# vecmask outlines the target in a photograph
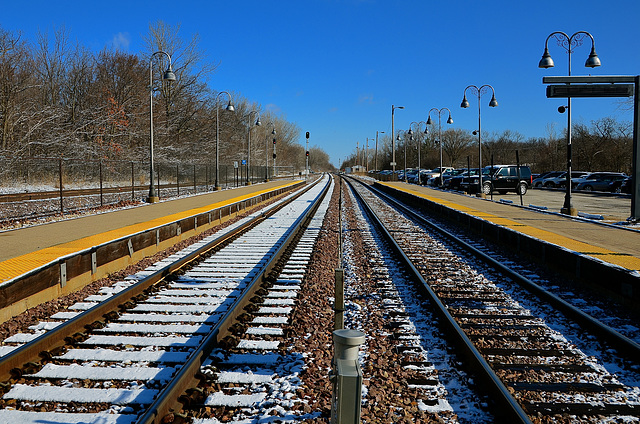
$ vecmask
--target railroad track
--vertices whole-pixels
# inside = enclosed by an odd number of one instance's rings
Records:
[[[110,287],[33,327],[31,334],[17,334],[4,341],[5,356],[0,358],[0,377],[4,381],[0,415],[1,422],[40,423],[94,422],[103,424],[179,422],[184,419],[183,405],[187,405],[193,413],[199,406],[207,410],[223,400],[237,408],[242,407],[241,394],[216,390],[228,380],[236,387],[243,381],[239,371],[215,372],[211,366],[223,362],[231,366],[253,361],[264,363],[272,360],[286,368],[287,358],[276,361],[277,343],[270,339],[282,335],[276,324],[284,322],[304,272],[304,262],[310,254],[314,233],[300,234],[316,212],[331,185],[330,177],[326,177],[307,190],[299,191],[263,210]],[[302,246],[293,247],[302,236]],[[290,256],[287,266],[281,261]],[[215,390],[207,386],[213,380]],[[233,352],[229,357],[222,354],[227,351]]]
[[[33,201],[37,200],[66,198],[80,196],[90,196],[112,194],[131,194],[133,198],[136,192],[144,193],[148,191],[148,185],[137,185],[133,187],[129,186],[95,188],[77,189],[70,189],[28,192],[8,193],[0,194],[0,203]],[[171,189],[182,188],[186,190],[193,189],[194,185],[188,186],[184,185],[180,186],[174,183],[161,184],[160,189]],[[197,187],[205,191],[201,186]]]
[[[507,422],[548,422],[565,420],[583,422],[607,422],[625,416],[632,422],[640,421],[640,390],[637,386],[638,344],[582,313],[571,311],[553,300],[552,307],[539,308],[527,291],[511,289],[515,282],[520,284],[522,279],[503,265],[496,268],[494,263],[479,263],[478,252],[462,253],[462,248],[434,231],[418,215],[397,206],[392,207],[363,185],[354,183],[353,188],[371,219],[404,260],[439,313],[447,333],[456,341],[467,361],[481,378],[483,386],[496,404],[497,418]],[[565,329],[577,325],[593,334],[592,339],[605,340],[602,350],[619,358],[618,364],[626,364],[632,371],[635,366],[636,379],[627,379],[627,383],[613,373],[623,373],[619,368],[610,373],[601,360],[583,351],[561,332],[563,326],[556,323],[567,321]],[[534,290],[547,301],[553,297],[539,287],[533,289],[530,285],[526,290]],[[558,314],[558,308],[572,320],[553,316]],[[608,343],[618,347],[613,354]]]

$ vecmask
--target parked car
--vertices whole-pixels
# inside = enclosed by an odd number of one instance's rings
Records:
[[[545,173],[541,174],[537,177],[533,177],[532,182],[532,187],[537,188],[545,187],[545,183],[553,178],[559,177],[564,172],[562,171],[552,171]]]
[[[427,181],[431,178],[440,176],[441,172],[444,172],[451,171],[454,169],[451,167],[442,167],[442,171],[439,166],[427,172],[428,177]]]
[[[615,193],[624,193],[631,194],[631,185],[632,177],[628,176],[622,180],[618,180],[610,182],[607,191]]]
[[[407,175],[406,173],[407,182],[414,184],[417,184],[418,180],[418,170],[416,169],[407,169]]]
[[[566,178],[567,172],[565,171],[560,175],[556,177],[548,179],[544,184],[544,187],[551,188],[562,188],[566,187]],[[589,172],[571,170],[572,188],[575,180],[589,174]]]
[[[494,165],[493,167],[489,166],[483,168],[482,175],[482,190],[484,194],[489,194],[494,191],[498,191],[501,195],[511,191],[515,191],[516,193],[524,195],[530,187],[532,178],[529,166],[505,165]],[[476,176],[470,178],[469,188],[473,191],[474,185],[476,193],[480,177]]]
[[[466,171],[466,169],[453,169],[447,170],[442,174],[442,182],[443,181],[442,185],[444,188],[444,183],[449,179],[462,173]],[[426,184],[433,186],[441,186],[440,179],[441,181],[441,175],[430,177]]]
[[[448,179],[444,179],[443,186],[445,189],[456,190],[461,190],[461,184],[465,183],[468,187],[470,177],[476,176],[478,172],[478,168],[474,168],[469,170],[463,169],[461,173]]]
[[[611,182],[624,180],[627,176],[622,173],[600,172],[595,172],[571,182],[573,186],[576,190],[593,191],[609,191]]]

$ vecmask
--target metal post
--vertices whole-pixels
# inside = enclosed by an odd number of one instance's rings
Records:
[[[392,115],[391,124],[392,128],[391,129],[392,149],[392,161],[391,166],[392,164],[392,170],[393,174],[391,175],[395,175],[396,167],[395,169],[396,164],[395,159],[395,142],[394,121],[394,112],[395,108],[393,104],[392,106],[392,112],[391,117]]]
[[[378,169],[378,137],[379,133],[384,133],[384,131],[381,132],[377,131],[376,132],[376,136],[375,155],[375,161],[374,165],[376,172]]]
[[[333,336],[335,352],[334,361],[334,368],[331,378],[334,385],[331,420],[331,424],[360,424],[362,394],[361,391],[363,378],[358,359],[359,346],[365,342],[365,334],[360,331],[348,329],[342,329],[333,331]]]
[[[403,178],[405,183],[409,182],[408,181],[407,176],[407,153],[406,149],[407,143],[406,135],[405,134],[403,142],[404,146],[404,171]]]
[[[342,268],[335,268],[335,293],[334,300],[334,330],[339,330],[344,328],[344,313],[345,309],[344,300],[344,272]]]
[[[261,126],[260,119],[260,115],[256,110],[252,110],[246,115],[249,119],[248,134],[248,141],[247,148],[248,146],[247,155],[247,162],[246,167],[247,165],[246,186],[251,184],[249,173],[251,172],[250,164],[251,138],[251,131],[252,127],[251,122],[251,116],[254,112],[258,117],[255,124],[257,126]]]
[[[516,155],[517,175],[518,179],[517,188],[520,199],[520,203],[522,207],[523,205],[523,197],[522,192],[520,188],[521,172],[520,167],[519,154],[518,150],[515,151]]]
[[[135,198],[135,185],[134,166],[134,162],[131,162],[131,186],[132,202]]]
[[[103,183],[102,162],[100,159],[99,164],[99,178],[100,198],[100,205],[102,208],[103,204]]]
[[[392,144],[392,169],[394,177],[391,179],[395,180],[396,163],[395,150],[395,142],[394,121],[394,112],[396,108],[400,109],[404,109],[404,107],[402,106],[395,107],[397,106],[392,105],[392,118],[391,122],[392,128],[391,134]]]
[[[160,194],[160,165],[158,165],[157,169],[157,197],[159,200]]]
[[[180,194],[179,174],[179,165],[176,165],[176,178],[177,192],[177,196],[181,195]]]
[[[63,196],[63,187],[62,166],[62,158],[60,158],[59,161],[59,184],[60,204],[60,209],[61,215],[64,215]]]
[[[589,33],[585,31],[579,31],[570,36],[561,31],[555,31],[549,35],[545,41],[545,48],[543,56],[538,65],[541,68],[546,68],[555,67],[548,50],[548,43],[550,38],[554,36],[559,45],[566,50],[568,55],[568,75],[571,76],[571,57],[575,47],[582,45],[582,40],[584,36],[588,36],[591,41],[591,52],[585,64],[585,67],[596,67],[600,66],[600,62],[595,51],[595,42],[593,36]],[[577,210],[573,206],[571,202],[571,183],[572,177],[571,173],[572,167],[572,144],[571,135],[572,131],[571,124],[571,97],[568,97],[567,116],[567,161],[566,186],[565,201],[561,213],[573,216],[577,216]]]
[[[149,63],[149,70],[150,82],[149,86],[150,98],[150,179],[149,194],[147,200],[148,203],[153,203],[158,201],[159,199],[154,186],[154,179],[153,175],[154,171],[154,144],[153,135],[154,135],[153,128],[153,78],[152,65],[153,57],[157,54],[163,54],[167,56],[169,60],[169,65],[163,76],[163,80],[171,81],[175,81],[176,79],[171,67],[171,56],[167,53],[163,51],[156,51],[150,56]]]
[[[421,176],[421,143],[420,138],[418,135],[416,138],[417,142],[418,158],[418,176],[417,181],[418,185],[422,185]]]
[[[308,177],[309,171],[309,149],[308,145],[309,143],[309,139],[310,133],[308,132],[306,132],[306,150],[305,154],[306,158],[305,167],[305,182],[306,182]]]
[[[479,157],[478,161],[479,169],[478,189],[477,196],[481,198],[485,197],[482,187],[482,153],[481,130],[481,108],[480,104],[482,95],[485,89],[490,88],[492,92],[492,98],[489,104],[490,107],[497,107],[498,105],[497,101],[495,98],[495,90],[491,85],[487,84],[478,87],[474,85],[470,85],[465,88],[461,107],[464,108],[470,107],[466,97],[466,91],[470,88],[474,88],[477,94],[478,100],[478,141]]]
[[[635,77],[634,98],[634,119],[633,142],[633,164],[632,168],[631,213],[630,220],[637,222],[640,221],[640,75]]]
[[[485,197],[483,189],[482,174],[482,159],[481,126],[481,96],[480,91],[481,90],[477,89],[478,93],[478,138],[479,154],[479,158],[478,162],[479,166],[478,174],[479,178],[479,183],[478,188],[477,197],[483,198]]]
[[[216,168],[215,175],[214,190],[220,190],[219,179],[218,181],[219,167],[219,110],[218,97],[223,94],[226,94],[229,98],[229,102],[226,110],[235,111],[235,109],[232,103],[231,97],[229,93],[225,91],[221,91],[216,97]]]
[[[571,198],[572,184],[572,131],[571,124],[572,120],[571,105],[572,104],[571,97],[567,97],[567,159],[566,188],[564,204],[561,213],[573,216],[577,216],[577,209],[573,207]],[[571,51],[569,51],[568,56],[568,75],[571,76]]]

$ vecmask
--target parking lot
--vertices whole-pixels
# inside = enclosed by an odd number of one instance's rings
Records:
[[[600,195],[588,193],[572,192],[572,204],[580,214],[602,215],[605,222],[611,222],[624,221],[630,216],[631,208],[631,198],[615,195]],[[540,207],[547,207],[549,211],[558,212],[563,207],[565,198],[565,190],[530,189],[523,197],[523,205],[526,206],[532,205]],[[502,199],[511,201],[515,204],[520,204],[520,196],[511,192],[503,195],[495,193],[493,195],[493,201],[499,201]]]

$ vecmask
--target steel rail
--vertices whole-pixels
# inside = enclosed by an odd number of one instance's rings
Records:
[[[354,188],[353,192],[374,224],[380,231],[407,268],[411,271],[413,277],[421,283],[421,287],[428,295],[432,304],[436,307],[436,312],[443,318],[444,323],[449,331],[447,335],[451,335],[463,350],[464,355],[471,361],[470,365],[488,385],[488,390],[494,395],[493,399],[500,407],[498,409],[500,417],[504,422],[530,424],[532,423],[528,415],[523,409],[478,350],[464,332],[435,293],[391,234],[386,228],[378,216],[359,193]],[[350,178],[345,180],[353,189],[353,184]]]
[[[180,397],[190,388],[197,386],[197,376],[203,363],[212,351],[227,334],[239,315],[243,313],[246,306],[252,303],[251,299],[259,288],[265,277],[275,267],[290,245],[297,237],[316,212],[328,190],[330,186],[331,177],[314,203],[308,206],[304,214],[299,217],[290,229],[289,234],[274,254],[271,260],[263,266],[231,308],[212,329],[178,372],[161,391],[156,400],[136,422],[136,424],[158,424],[166,422],[173,422],[174,414],[180,410]]]
[[[480,250],[466,243],[458,237],[430,222],[422,216],[389,195],[371,186],[364,185],[370,190],[387,201],[407,215],[454,242],[514,281],[522,287],[559,310],[579,324],[593,332],[615,347],[630,360],[637,362],[640,357],[640,344],[632,340],[588,314],[559,297],[553,294],[524,276],[506,266]]]
[[[213,249],[226,242],[282,209],[285,205],[299,197],[314,185],[310,185],[286,201],[272,207],[268,210],[248,220],[243,224],[219,237],[171,264],[167,265],[142,279],[130,287],[89,309],[0,358],[0,381],[6,381],[22,369],[25,364],[49,357],[51,351],[66,345],[68,339],[85,332],[92,323],[106,319],[105,315],[138,296],[144,295],[147,290],[167,276],[188,265]]]

